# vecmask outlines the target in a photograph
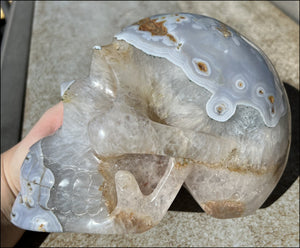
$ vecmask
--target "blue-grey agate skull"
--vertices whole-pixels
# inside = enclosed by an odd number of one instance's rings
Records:
[[[11,220],[15,225],[28,230],[53,232],[117,233],[143,232],[158,224],[163,217],[183,184],[189,191],[205,212],[217,218],[232,218],[253,214],[263,203],[276,185],[285,167],[290,145],[290,108],[285,91],[274,68],[264,53],[246,38],[228,26],[212,18],[188,13],[179,13],[151,16],[121,30],[110,45],[94,48],[90,76],[86,79],[62,84],[61,91],[64,107],[63,125],[54,135],[44,138],[31,147],[21,169],[21,190],[12,209]]]

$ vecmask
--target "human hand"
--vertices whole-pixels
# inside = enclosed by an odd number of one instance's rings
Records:
[[[18,228],[9,222],[11,209],[16,197],[20,190],[20,170],[23,162],[31,146],[39,140],[54,133],[62,124],[63,120],[63,103],[61,102],[45,112],[38,122],[34,126],[23,140],[7,151],[1,154],[1,246],[14,246],[15,244],[20,238],[24,232],[24,230]]]

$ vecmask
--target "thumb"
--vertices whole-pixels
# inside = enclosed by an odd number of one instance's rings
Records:
[[[4,165],[6,167],[4,168],[7,180],[14,194],[17,195],[20,189],[20,180],[19,182],[20,174],[20,169],[23,162],[28,152],[30,147],[35,143],[41,139],[52,134],[60,128],[63,122],[63,104],[64,103],[60,102],[45,112],[43,115],[26,136],[25,138],[12,148],[3,154],[6,162]]]
[[[24,139],[21,141],[23,149],[28,151],[31,146],[38,141],[43,138],[52,134],[60,128],[63,122],[63,104],[64,103],[60,102],[54,106],[46,111],[36,124],[33,127]]]

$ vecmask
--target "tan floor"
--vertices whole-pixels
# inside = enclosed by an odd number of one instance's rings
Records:
[[[261,48],[271,60],[277,69],[281,80],[299,89],[299,26],[269,2],[230,2],[226,1],[218,2],[138,2],[134,1],[130,2],[43,2],[36,2],[27,85],[23,135],[24,137],[45,110],[60,100],[60,83],[86,77],[89,72],[92,50],[93,45],[104,45],[110,43],[114,34],[118,32],[123,27],[140,19],[154,14],[183,11],[206,15],[224,22],[246,36]],[[41,246],[193,246],[299,246],[299,178],[291,187],[277,202],[267,208],[258,210],[255,215],[237,219],[223,220],[215,219],[203,213],[186,213],[169,211],[160,224],[149,231],[139,235],[99,235],[67,233],[59,234],[50,234]]]

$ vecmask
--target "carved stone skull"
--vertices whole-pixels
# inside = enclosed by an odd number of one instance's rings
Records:
[[[91,65],[90,75],[87,79],[62,84],[62,97],[64,104],[64,125],[53,135],[45,138],[33,145],[21,169],[21,191],[14,204],[11,217],[13,223],[22,228],[31,230],[53,232],[125,233],[146,231],[157,224],[164,216],[183,183],[205,212],[217,218],[230,218],[250,215],[261,206],[276,185],[285,167],[290,145],[290,112],[286,93],[273,66],[263,52],[244,37],[228,26],[212,18],[185,13],[152,16],[127,27],[117,35],[109,46],[95,47]]]

